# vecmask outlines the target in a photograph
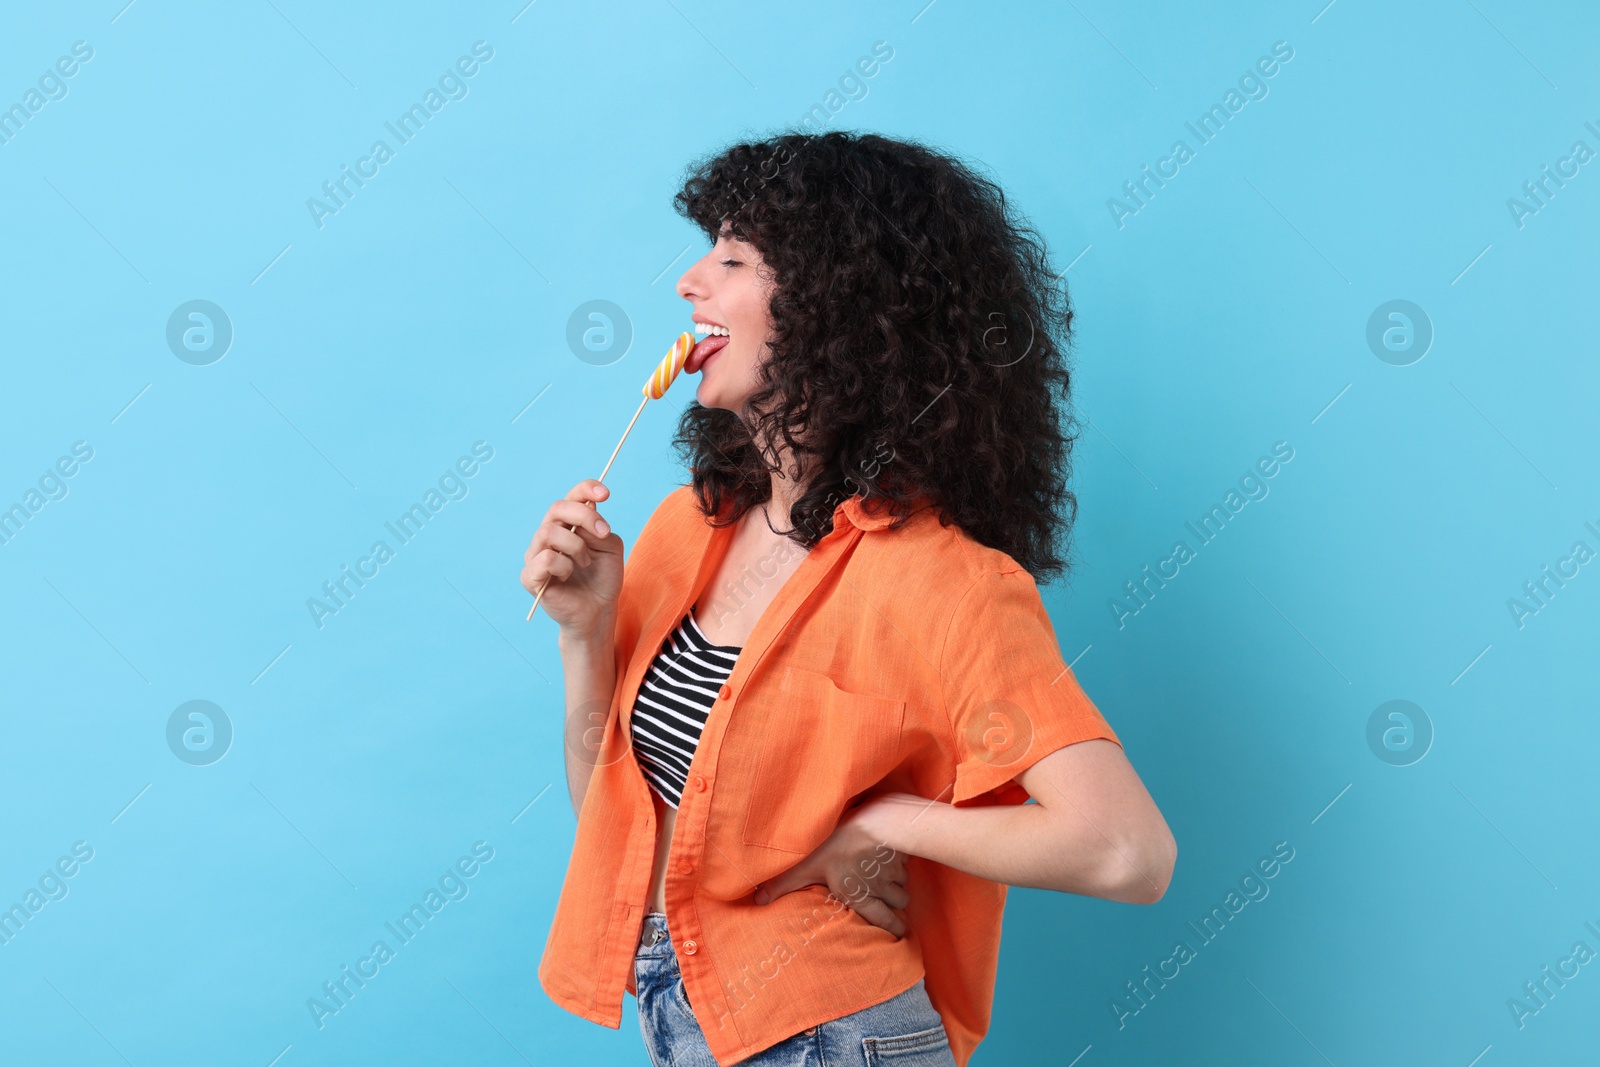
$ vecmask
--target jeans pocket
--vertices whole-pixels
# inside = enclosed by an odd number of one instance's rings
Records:
[[[687,996],[686,988],[681,973],[674,973],[672,993],[674,1000],[686,1016],[692,1019],[694,1018],[692,1007]]]
[[[867,1036],[862,1038],[864,1057],[868,1065],[888,1064],[909,1067],[915,1065],[954,1064],[953,1056],[949,1050],[948,1035],[941,1023],[931,1028],[897,1036]]]

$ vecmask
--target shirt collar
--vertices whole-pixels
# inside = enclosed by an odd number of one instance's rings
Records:
[[[875,504],[873,510],[868,511],[858,493],[847,498],[837,505],[834,514],[835,529],[839,529],[841,517],[865,532],[880,530],[889,526],[894,521],[894,517],[885,504]],[[931,505],[932,500],[923,493],[913,504],[913,511]]]

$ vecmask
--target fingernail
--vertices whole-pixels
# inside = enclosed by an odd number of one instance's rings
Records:
[[[609,534],[609,525],[603,520],[597,520],[596,528],[603,537]]]

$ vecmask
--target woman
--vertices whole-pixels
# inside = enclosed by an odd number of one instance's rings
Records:
[[[587,479],[550,507],[528,549],[521,578],[559,625],[566,688],[568,790],[579,817],[574,851],[539,971],[542,987],[568,1011],[617,1028],[624,989],[636,995],[644,1039],[655,1064],[965,1063],[988,1028],[1005,889],[1014,884],[1148,904],[1164,894],[1177,855],[1173,838],[1110,728],[1066,666],[1034,580],[1065,568],[1056,548],[1075,510],[1061,416],[1070,388],[1064,353],[1072,313],[1037,235],[1008,215],[1001,191],[960,163],[913,143],[831,131],[737,145],[693,169],[674,205],[715,243],[677,282],[702,334],[683,369],[702,377],[675,439],[693,475],[655,510],[628,555],[595,506],[609,490]]]

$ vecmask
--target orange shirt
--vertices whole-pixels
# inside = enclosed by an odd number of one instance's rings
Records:
[[[925,504],[897,530],[853,495],[836,506],[833,530],[810,551],[761,615],[706,720],[677,816],[664,890],[666,914],[690,1003],[718,1064],[727,1067],[803,1030],[883,1001],[924,978],[958,1064],[964,1067],[989,1025],[1007,886],[917,857],[908,857],[907,935],[901,940],[830,899],[827,886],[808,886],[758,906],[754,887],[794,865],[828,837],[852,802],[880,791],[908,792],[959,806],[1024,803],[1029,796],[1013,778],[1052,750],[1093,738],[1118,739],[1067,668],[1033,578],[1008,555],[976,542]],[[573,851],[538,972],[546,994],[569,1012],[618,1029],[625,991],[635,992],[633,964],[654,861],[655,817],[647,786],[629,745],[627,719],[649,663],[709,581],[732,539],[733,527],[712,528],[698,508],[690,485],[671,492],[645,524],[627,558],[616,623],[617,686],[603,724],[592,778],[581,806]]]

